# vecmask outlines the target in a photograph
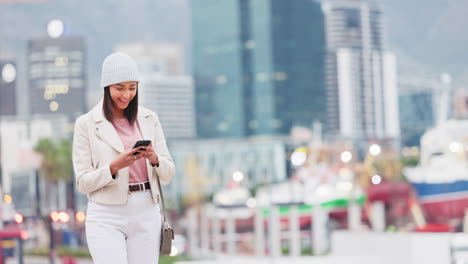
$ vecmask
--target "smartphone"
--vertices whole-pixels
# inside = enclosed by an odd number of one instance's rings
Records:
[[[133,149],[140,147],[149,146],[151,144],[151,140],[138,140],[133,147]],[[132,154],[135,155],[139,154],[139,152],[135,152],[135,153]]]

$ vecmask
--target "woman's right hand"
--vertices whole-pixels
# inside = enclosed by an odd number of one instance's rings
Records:
[[[139,148],[135,148],[124,152],[120,154],[117,158],[110,163],[110,170],[112,175],[114,175],[121,169],[129,166],[142,157],[143,157],[143,153],[135,154],[134,153],[139,151]]]

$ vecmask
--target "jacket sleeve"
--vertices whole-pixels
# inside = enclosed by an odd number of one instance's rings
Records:
[[[74,169],[75,173],[77,190],[81,193],[86,194],[86,195],[103,187],[115,184],[117,181],[113,179],[110,170],[109,164],[102,164],[101,168],[99,163],[93,165],[88,132],[86,121],[87,121],[87,114],[77,119],[75,126],[73,141],[73,152],[72,156]]]
[[[158,176],[162,184],[168,185],[175,174],[175,166],[171,156],[169,152],[164,134],[161,125],[158,118],[155,113],[155,118],[157,123],[156,130],[156,138],[155,142],[154,149],[158,156],[159,163],[159,167],[153,167],[153,175]]]

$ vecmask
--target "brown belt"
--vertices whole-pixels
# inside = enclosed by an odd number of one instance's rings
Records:
[[[150,189],[150,185],[148,181],[143,183],[133,184],[129,185],[129,193],[135,192],[148,190]]]

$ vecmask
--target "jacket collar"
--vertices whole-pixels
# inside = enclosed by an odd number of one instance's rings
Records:
[[[103,104],[102,99],[90,112],[91,118],[95,123],[95,131],[98,137],[104,141],[117,151],[121,153],[125,150],[120,138],[112,123],[107,120],[104,116],[102,108]],[[143,107],[138,108],[137,120],[142,134],[145,139],[151,139],[152,132],[150,124],[147,120],[151,115],[151,111]]]

